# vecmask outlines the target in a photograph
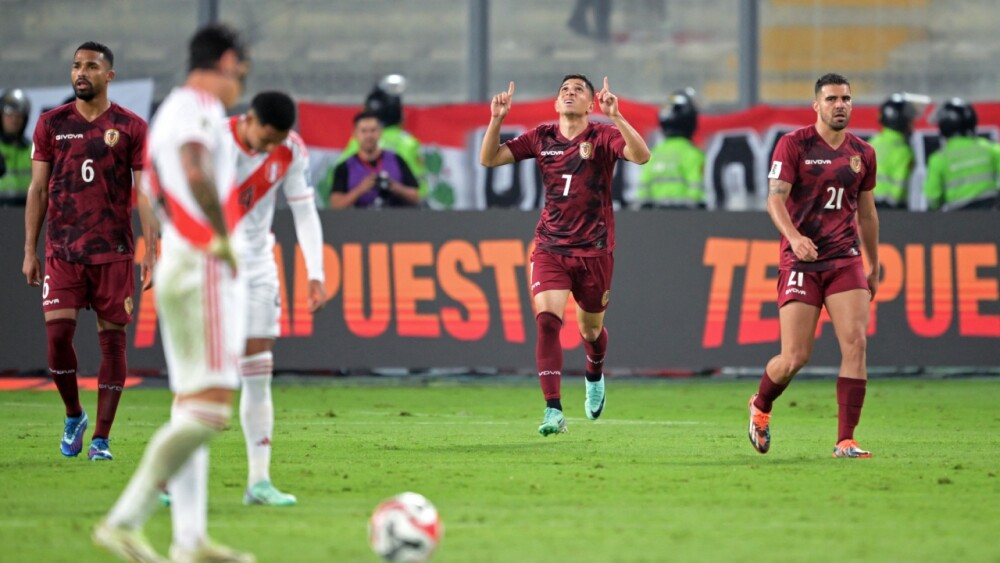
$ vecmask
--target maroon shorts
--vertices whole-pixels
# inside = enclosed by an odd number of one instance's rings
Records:
[[[42,303],[44,312],[66,309],[77,309],[86,308],[93,309],[99,318],[117,324],[127,324],[132,320],[134,284],[134,265],[132,259],[92,265],[75,263],[55,258],[46,258],[42,290]]]
[[[778,288],[778,308],[791,301],[799,301],[818,307],[822,306],[827,296],[842,292],[858,289],[870,290],[862,262],[858,261],[843,267],[820,272],[804,272],[796,270],[783,270],[779,271]]]
[[[591,257],[566,256],[535,250],[531,257],[531,291],[533,296],[542,291],[551,290],[570,290],[579,306],[586,312],[595,313],[603,312],[607,307],[610,296],[610,289],[614,263],[613,254]]]

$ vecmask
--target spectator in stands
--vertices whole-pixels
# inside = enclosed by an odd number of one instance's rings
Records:
[[[332,190],[329,199],[329,206],[335,209],[342,209],[351,207],[370,208],[416,206],[421,202],[416,178],[404,159],[391,150],[382,148],[379,142],[383,134],[383,128],[377,113],[366,109],[354,117],[354,138],[358,144],[357,152],[335,166],[333,171]]]
[[[977,116],[973,107],[963,99],[953,97],[940,107],[936,115],[941,134],[946,140],[944,146],[929,158],[927,175],[924,186],[928,209],[942,211],[997,208],[1000,189],[1000,145],[976,136]]]
[[[690,141],[696,129],[698,114],[694,99],[695,93],[691,87],[671,93],[670,102],[661,109],[659,119],[664,139],[652,148],[649,164],[642,169],[639,186],[634,206],[644,209],[662,208],[705,209],[704,176],[705,154]]]
[[[0,176],[0,203],[12,205],[24,205],[31,178],[31,143],[25,135],[30,108],[30,101],[21,89],[8,89],[0,97],[0,112],[2,112],[2,133],[0,133],[0,158],[6,165],[6,173]]]
[[[914,153],[909,144],[909,137],[912,132],[913,123],[917,116],[917,108],[902,93],[895,93],[885,100],[880,109],[880,122],[883,129],[868,141],[876,151],[877,167],[876,185],[874,191],[876,206],[881,209],[906,209],[908,205],[908,183],[914,164]]]
[[[576,0],[572,13],[567,23],[568,27],[574,32],[580,35],[591,37],[601,42],[609,42],[610,36],[611,0]],[[593,28],[590,24],[591,19],[593,23]],[[591,17],[588,19],[588,11]]]
[[[381,121],[382,128],[380,146],[393,152],[404,161],[416,179],[421,200],[426,200],[428,196],[428,188],[426,178],[426,171],[420,142],[413,136],[404,130],[402,126],[403,117],[402,96],[406,88],[406,78],[398,74],[390,74],[379,80],[367,96],[364,105],[364,110],[372,113]],[[338,159],[337,166],[359,151],[359,140],[354,136]],[[321,194],[329,195],[333,179],[329,173],[318,187]]]

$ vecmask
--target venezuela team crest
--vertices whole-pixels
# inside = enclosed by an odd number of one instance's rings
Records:
[[[589,142],[585,142],[580,144],[579,149],[579,154],[582,159],[589,159],[592,153],[593,148],[593,144]]]
[[[108,147],[112,147],[116,145],[120,139],[120,132],[115,129],[109,129],[104,132],[104,142]]]
[[[854,173],[859,173],[861,169],[861,156],[855,155],[850,157],[850,167]]]

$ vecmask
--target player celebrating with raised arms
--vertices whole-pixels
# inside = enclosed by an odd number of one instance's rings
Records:
[[[271,483],[269,473],[274,416],[271,387],[275,338],[279,335],[280,305],[278,273],[274,255],[274,236],[271,231],[277,196],[277,186],[281,185],[293,216],[297,238],[303,250],[308,278],[310,312],[316,312],[326,301],[323,266],[323,236],[312,187],[308,182],[308,154],[302,138],[291,130],[296,118],[295,102],[284,92],[269,91],[256,95],[245,115],[232,117],[227,124],[234,142],[238,145],[237,172],[238,195],[231,201],[237,205],[234,214],[247,243],[240,253],[240,262],[248,287],[249,312],[245,353],[240,362],[242,389],[240,400],[240,417],[246,441],[249,471],[244,503],[283,506],[295,505],[296,497],[278,490]]]
[[[784,135],[775,146],[770,172],[767,210],[781,236],[778,296],[781,351],[768,362],[757,392],[750,399],[749,439],[755,449],[762,454],[770,449],[770,417],[773,404],[812,355],[821,308],[825,306],[833,322],[842,357],[837,381],[838,435],[833,457],[863,458],[872,456],[853,440],[866,393],[866,340],[870,302],[877,290],[879,278],[878,219],[873,192],[876,180],[875,152],[869,144],[847,131],[852,109],[851,86],[845,77],[827,73],[815,83],[813,108],[817,115],[816,123]],[[866,275],[859,242],[871,267]]]
[[[649,160],[650,152],[644,140],[620,113],[617,97],[610,90],[606,76],[602,89],[596,93],[591,82],[583,74],[570,74],[563,78],[554,105],[559,118],[558,124],[542,124],[501,145],[500,128],[511,107],[515,85],[510,81],[509,89],[494,96],[491,103],[491,118],[481,145],[480,161],[484,166],[493,167],[535,157],[542,174],[546,200],[534,236],[535,247],[531,259],[531,283],[537,328],[536,363],[546,407],[538,432],[544,436],[566,431],[566,423],[561,402],[561,378],[563,362],[560,334],[565,306],[571,292],[577,303],[577,321],[586,351],[586,385],[585,414],[592,421],[602,414],[605,404],[605,383],[603,369],[608,337],[603,321],[609,300],[614,259],[615,235],[611,187],[614,168],[619,158],[642,164]],[[612,124],[590,122],[596,101]]]

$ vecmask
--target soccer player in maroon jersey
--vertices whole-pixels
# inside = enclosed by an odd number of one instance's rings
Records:
[[[837,380],[838,438],[832,456],[854,458],[871,457],[871,453],[860,448],[853,436],[860,417],[866,390],[866,340],[870,302],[877,290],[879,279],[878,233],[879,226],[873,193],[876,175],[875,152],[869,144],[847,131],[852,109],[851,86],[845,77],[828,73],[816,80],[813,107],[817,114],[817,123],[782,136],[775,149],[769,176],[767,210],[781,236],[778,297],[781,352],[768,362],[757,392],[750,399],[749,439],[756,450],[764,454],[770,449],[770,415],[773,403],[812,355],[821,308],[825,305],[833,323],[842,356]],[[864,269],[861,249],[868,259],[869,272]]]
[[[484,166],[493,167],[535,157],[542,174],[546,200],[534,237],[535,248],[531,258],[531,283],[538,331],[536,362],[546,407],[539,433],[545,436],[566,431],[566,424],[562,409],[560,388],[563,356],[559,338],[565,306],[571,292],[577,303],[577,322],[587,353],[585,415],[593,421],[602,414],[605,403],[603,367],[608,337],[603,322],[610,295],[615,237],[611,185],[615,164],[622,158],[642,165],[649,160],[650,152],[644,140],[620,113],[617,97],[609,90],[607,76],[601,90],[596,92],[585,75],[571,74],[563,78],[554,105],[559,117],[558,123],[541,125],[501,145],[500,130],[504,119],[510,110],[515,83],[510,83],[508,91],[497,94],[491,101],[491,118],[482,142],[480,160]],[[596,101],[612,124],[590,122]]]
[[[60,449],[63,456],[78,456],[89,418],[80,403],[77,382],[77,359],[73,342],[79,310],[85,307],[95,310],[102,360],[98,377],[97,420],[87,457],[92,460],[112,460],[108,439],[127,374],[125,326],[132,320],[134,279],[132,212],[133,183],[140,180],[148,124],[143,119],[108,99],[108,85],[115,77],[113,52],[98,42],[85,42],[76,50],[70,72],[76,100],[40,115],[34,134],[32,173],[25,213],[25,255],[22,270],[28,284],[42,287],[42,302],[48,342],[48,368],[64,403],[66,416]],[[156,253],[157,235],[149,214],[139,209],[147,248],[140,272],[145,289],[152,285],[151,270]],[[47,217],[44,278],[37,254],[39,234]]]

